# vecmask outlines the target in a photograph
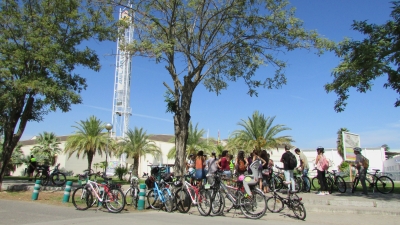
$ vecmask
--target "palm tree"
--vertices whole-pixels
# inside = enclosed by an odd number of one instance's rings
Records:
[[[133,166],[135,175],[138,176],[139,161],[140,157],[145,155],[150,154],[154,156],[161,154],[160,147],[156,146],[154,142],[149,140],[150,135],[147,135],[143,128],[139,129],[135,127],[133,131],[129,129],[123,141],[118,144],[117,156],[120,156],[125,153],[127,158],[133,158],[134,162]]]
[[[44,132],[43,133],[38,135],[40,136],[36,139],[36,143],[39,145],[34,146],[31,150],[31,154],[32,154],[39,159],[38,161],[45,164],[51,165],[55,165],[57,155],[61,152],[61,148],[58,146],[61,144],[55,133],[51,132],[52,133]]]
[[[283,144],[289,144],[294,141],[291,136],[277,136],[280,132],[291,129],[282,124],[274,125],[273,124],[275,117],[266,117],[262,114],[255,110],[251,118],[249,116],[247,120],[242,120],[237,124],[245,129],[241,130],[237,130],[232,133],[231,137],[233,141],[239,148],[244,150],[248,152],[252,150],[256,150],[276,148]]]
[[[98,119],[94,116],[91,116],[88,120],[84,121],[76,122],[78,126],[71,126],[77,129],[77,131],[67,139],[64,152],[67,153],[70,158],[72,154],[76,153],[78,159],[81,154],[84,159],[87,155],[88,166],[89,172],[91,169],[91,165],[94,157],[97,152],[102,157],[103,152],[107,154],[106,149],[108,141],[108,133],[103,132],[105,125]],[[109,151],[107,155],[111,156],[111,151]]]
[[[337,141],[337,151],[340,156],[341,156],[342,160],[344,160],[344,152],[343,145],[342,132],[348,132],[350,131],[346,128],[340,128],[337,133],[338,136]]]
[[[188,135],[186,155],[185,158],[186,158],[191,154],[197,154],[198,150],[202,150],[205,152],[209,152],[212,148],[212,144],[208,144],[206,139],[203,138],[206,132],[204,129],[198,130],[198,123],[194,128],[191,121],[188,128]],[[170,159],[175,158],[176,152],[176,148],[174,147],[172,148],[171,148],[167,155],[168,159]],[[171,141],[171,142],[175,142],[175,141],[174,137]]]

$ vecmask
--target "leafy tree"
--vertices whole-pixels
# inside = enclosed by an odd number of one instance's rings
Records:
[[[198,124],[196,124],[194,128],[191,121],[190,121],[188,132],[188,136],[186,149],[187,149],[185,157],[185,160],[191,154],[197,154],[197,152],[201,150],[207,152],[212,149],[212,145],[207,143],[207,141],[202,137],[204,136],[206,132],[204,129],[198,130]],[[168,158],[171,159],[176,157],[176,146],[172,148],[171,148],[167,155]],[[173,139],[172,142],[175,142],[175,139]]]
[[[340,156],[341,156],[342,160],[344,160],[344,156],[343,141],[342,132],[348,132],[350,131],[346,128],[340,128],[337,133],[338,137],[337,138],[337,151]]]
[[[31,150],[31,154],[32,154],[36,157],[40,158],[44,161],[40,163],[42,163],[50,165],[55,165],[57,155],[61,152],[61,148],[58,146],[61,144],[55,133],[43,132],[43,134],[39,134],[39,136],[36,140],[37,145],[34,146]]]
[[[153,141],[149,140],[150,135],[147,135],[143,128],[138,129],[136,126],[134,130],[129,129],[123,141],[119,143],[117,153],[118,157],[125,153],[127,158],[133,158],[134,160],[133,168],[136,176],[138,176],[139,160],[141,156],[145,156],[146,154],[150,154],[154,156],[161,154],[161,150],[155,144]]]
[[[7,165],[6,164],[6,169],[5,174],[10,174],[10,172],[14,172],[18,166],[22,165],[22,164],[26,163],[26,160],[23,152],[21,146],[22,148],[22,144],[20,143],[18,143],[14,150],[12,154],[11,159]],[[1,157],[2,157],[2,153],[3,149],[1,145],[0,145],[0,162],[4,161],[3,160]],[[1,137],[0,139],[0,143],[2,142]]]
[[[246,120],[242,120],[237,124],[243,128],[242,130],[235,130],[231,135],[234,140],[234,143],[241,148],[249,152],[253,150],[261,151],[263,149],[268,149],[275,148],[279,145],[285,144],[289,144],[295,141],[289,136],[277,136],[280,132],[287,130],[291,130],[291,129],[282,124],[273,125],[275,117],[265,117],[264,114],[255,111],[250,119],[250,117]]]
[[[46,114],[58,109],[65,113],[71,109],[71,104],[81,104],[80,92],[86,88],[86,80],[74,71],[78,65],[97,71],[100,69],[99,59],[96,53],[87,47],[81,46],[84,41],[95,39],[99,41],[114,40],[116,36],[116,31],[113,13],[113,7],[97,1],[87,0],[2,0],[0,6],[0,133],[4,135],[3,150],[3,164],[0,174],[0,188],[6,167],[11,159],[12,153],[21,137],[28,122],[35,121],[40,122]]]
[[[227,89],[229,81],[243,80],[249,88],[248,95],[257,95],[256,89],[262,87],[271,89],[280,87],[286,83],[286,78],[284,74],[285,62],[277,58],[279,53],[299,49],[307,49],[316,48],[320,54],[324,49],[333,47],[334,43],[322,38],[314,31],[307,31],[303,29],[302,22],[294,16],[295,9],[289,8],[287,0],[260,0],[256,1],[236,0],[191,0],[187,1],[177,0],[150,0],[146,1],[132,0],[135,23],[137,35],[134,42],[125,48],[134,55],[154,58],[157,63],[165,63],[168,73],[172,79],[172,83],[164,82],[169,94],[166,98],[167,106],[167,111],[173,113],[176,151],[175,164],[175,171],[180,174],[184,173],[189,130],[190,114],[193,93],[199,84],[203,83],[208,90],[220,94],[222,90]],[[257,69],[267,64],[275,71],[270,74],[256,74]]]
[[[67,138],[65,146],[64,151],[70,158],[72,154],[76,153],[77,159],[82,155],[83,158],[87,157],[88,165],[88,169],[90,172],[93,158],[97,152],[101,157],[103,153],[108,154],[110,157],[112,152],[109,147],[108,133],[104,133],[105,126],[106,125],[94,116],[92,116],[85,121],[77,122],[77,126],[71,126],[78,130],[72,135]]]
[[[400,32],[399,28],[400,10],[400,2],[396,0],[393,4],[393,10],[390,16],[394,19],[387,21],[384,25],[369,24],[365,21],[355,21],[352,26],[353,29],[367,36],[366,38],[360,41],[349,39],[347,38],[341,42],[336,50],[336,55],[342,59],[339,65],[333,70],[332,75],[334,78],[333,82],[325,85],[325,89],[328,93],[334,91],[338,96],[334,108],[337,112],[343,111],[347,105],[346,101],[349,96],[349,89],[353,87],[360,93],[365,93],[372,89],[373,81],[377,78],[381,76],[387,75],[387,81],[383,86],[394,90],[400,94],[400,60],[399,56],[400,52]],[[395,100],[395,107],[400,106],[400,99]]]

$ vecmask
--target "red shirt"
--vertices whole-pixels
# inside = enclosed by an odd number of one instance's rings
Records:
[[[221,167],[221,169],[225,171],[231,170],[230,169],[230,164],[224,156],[222,159],[221,157],[221,163],[220,161]]]

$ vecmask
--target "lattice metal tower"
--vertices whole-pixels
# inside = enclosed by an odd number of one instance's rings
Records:
[[[134,26],[133,25],[133,18],[134,16],[132,12],[129,8],[121,8],[119,14],[119,19],[129,22],[129,27],[124,30],[124,35],[117,40],[117,49],[116,64],[115,77],[114,90],[113,107],[112,116],[113,130],[111,136],[114,138],[124,138],[129,128],[129,119],[132,114],[132,110],[130,106],[130,90],[131,72],[132,56],[126,51],[120,47],[124,44],[132,43],[133,39]],[[129,2],[128,7],[133,7]]]

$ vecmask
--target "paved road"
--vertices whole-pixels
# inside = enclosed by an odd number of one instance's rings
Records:
[[[55,206],[47,205],[34,202],[25,202],[5,200],[0,200],[0,224],[11,224],[20,225],[24,224],[37,225],[69,225],[73,224],[92,225],[128,224],[165,225],[188,224],[193,225],[216,224],[243,225],[244,221],[246,224],[265,225],[266,223],[283,225],[304,224],[318,225],[351,224],[376,225],[380,224],[391,225],[398,225],[398,216],[392,216],[369,215],[347,214],[345,213],[339,217],[335,214],[324,212],[308,212],[306,221],[300,221],[291,217],[292,213],[286,210],[282,213],[274,214],[268,213],[262,218],[258,220],[245,219],[241,215],[230,213],[225,216],[213,217],[203,217],[199,215],[196,208],[191,209],[191,214],[169,213],[158,211],[149,211],[132,213],[124,212],[118,214],[114,214],[103,211],[96,212],[93,208],[86,211],[76,211],[73,207]]]

